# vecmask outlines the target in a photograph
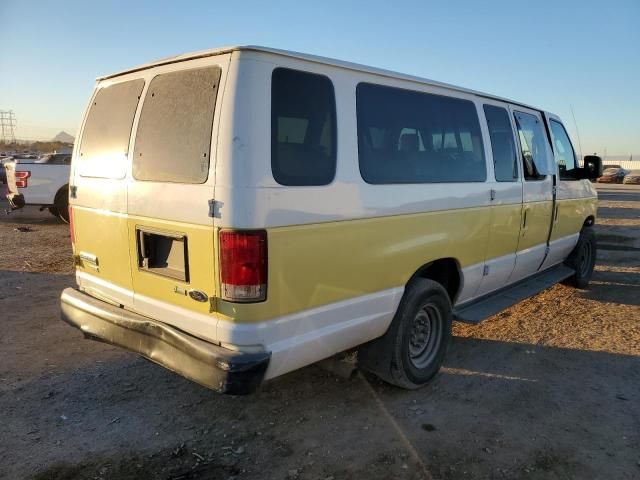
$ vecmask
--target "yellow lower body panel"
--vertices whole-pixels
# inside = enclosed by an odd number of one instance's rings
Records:
[[[268,229],[269,266],[267,300],[261,303],[249,304],[230,303],[218,300],[216,310],[227,319],[239,322],[256,322],[375,292],[404,285],[422,265],[439,258],[454,258],[461,268],[482,262],[485,257],[490,226],[491,207],[473,208],[394,216]],[[508,235],[504,242],[497,238],[492,252],[503,254],[513,251],[513,241]]]
[[[572,234],[579,233],[583,226],[585,221],[589,217],[596,218],[597,204],[597,198],[588,198],[586,199],[579,199],[559,200],[556,206],[557,212],[551,237],[552,241]]]
[[[196,290],[204,293],[210,299],[215,298],[216,292],[215,260],[213,236],[214,236],[213,226],[197,225],[158,219],[132,216],[128,218],[128,247],[131,253],[131,273],[135,294],[175,305],[195,312],[208,314],[212,312],[211,301],[202,302],[196,301],[186,293],[191,290]],[[178,279],[165,276],[142,269],[138,266],[137,252],[138,244],[137,233],[139,229],[168,234],[178,234],[186,236],[187,240],[188,264],[188,282]]]
[[[549,234],[553,212],[553,201],[539,201],[537,202],[531,202],[523,204],[522,209],[522,227],[520,231],[520,238],[517,249],[519,251],[525,250],[542,244],[546,244]]]
[[[497,205],[491,207],[491,224],[489,241],[487,245],[487,253],[485,259],[487,260],[514,253],[517,249],[521,225],[522,204],[517,204]]]
[[[482,207],[273,228],[268,229],[268,288],[266,301],[252,304],[231,303],[219,299],[217,271],[217,233],[213,227],[99,212],[95,210],[74,209],[76,224],[76,254],[85,251],[99,257],[99,272],[82,263],[78,268],[146,298],[164,302],[203,314],[217,313],[221,319],[242,323],[258,322],[369,294],[403,286],[421,266],[437,259],[453,258],[461,269],[545,242],[548,234],[551,211],[551,202],[537,202],[523,206],[519,204]],[[140,228],[184,234],[188,240],[189,282],[170,278],[138,268],[136,231]],[[586,218],[596,213],[596,199],[560,200],[551,240],[579,232]],[[211,301],[199,303],[185,294],[190,290],[197,290],[206,294]],[[521,229],[525,208],[527,212],[527,228]]]
[[[128,232],[127,219],[125,215],[95,209],[73,206],[73,213],[75,238],[74,253],[80,257],[87,256],[94,257],[96,262],[80,261],[76,269],[90,274],[100,279],[127,290],[132,290],[132,281],[130,269],[130,261],[128,245]]]

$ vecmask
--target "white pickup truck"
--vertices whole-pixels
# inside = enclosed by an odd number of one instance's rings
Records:
[[[6,176],[7,190],[6,196],[12,210],[18,209],[28,205],[35,205],[40,206],[40,210],[48,209],[50,213],[68,223],[68,186],[70,170],[71,154],[54,153],[45,155],[34,161],[28,163],[23,160],[5,162],[4,167]]]

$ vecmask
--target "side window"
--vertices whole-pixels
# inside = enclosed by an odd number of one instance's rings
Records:
[[[100,88],[94,97],[93,102],[89,110],[82,135],[78,165],[78,171],[81,176],[106,178],[123,178],[126,173],[126,163],[133,120],[144,84],[144,80],[140,79],[115,84]]]
[[[271,167],[274,178],[279,184],[294,186],[327,185],[334,179],[336,168],[336,112],[334,90],[331,80],[325,76],[283,68],[276,68],[272,73]]]
[[[504,182],[517,181],[518,179],[517,154],[513,132],[508,111],[504,108],[491,105],[484,105],[484,110],[489,132],[493,155],[494,168],[496,181]]]
[[[133,176],[138,180],[183,183],[204,183],[208,177],[211,136],[216,97],[221,71],[219,67],[206,67],[161,74],[153,78],[149,85],[145,98],[137,129],[133,162]]]
[[[563,125],[555,120],[550,120],[550,127],[553,144],[555,159],[559,169],[560,178],[563,180],[571,180],[576,178],[572,176],[572,171],[577,168],[575,154],[570,140]]]
[[[515,119],[522,152],[522,159],[525,180],[539,180],[544,179],[548,172],[547,162],[545,132],[540,120],[534,115],[521,112],[515,112]]]
[[[359,167],[362,177],[367,183],[376,184],[427,183],[448,182],[482,182],[486,180],[486,167],[481,132],[475,104],[467,100],[406,90],[378,85],[362,83],[356,89],[357,110]]]

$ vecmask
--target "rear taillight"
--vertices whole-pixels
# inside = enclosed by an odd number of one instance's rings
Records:
[[[25,188],[29,185],[27,180],[30,176],[31,175],[30,171],[16,171],[14,172],[15,180],[15,184],[17,188]]]
[[[267,278],[267,240],[266,231],[242,231],[222,230],[219,234],[219,247],[220,273],[222,296],[224,300],[239,302],[254,302],[266,300]]]
[[[74,221],[73,223],[73,210],[71,206],[68,207],[69,227],[71,243],[75,245]]]

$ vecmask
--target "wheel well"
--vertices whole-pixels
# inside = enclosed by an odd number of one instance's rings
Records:
[[[56,201],[59,195],[61,195],[64,190],[66,190],[68,191],[69,186],[70,185],[66,184],[59,188],[54,197],[54,202]]]
[[[440,283],[448,293],[451,300],[453,302],[459,290],[461,277],[458,262],[452,258],[442,258],[424,265],[414,273],[410,280],[417,278],[429,279]]]
[[[594,216],[590,215],[592,216],[587,217],[583,225],[584,226],[588,227],[593,225],[595,223],[595,219]]]

